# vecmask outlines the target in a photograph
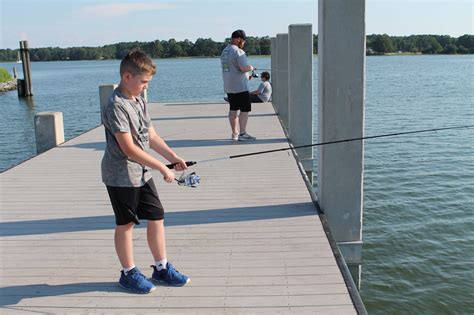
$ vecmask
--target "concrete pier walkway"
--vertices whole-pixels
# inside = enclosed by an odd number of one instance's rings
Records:
[[[113,245],[114,218],[105,188],[101,182],[100,165],[105,143],[104,130],[101,126],[0,174],[1,191],[0,234],[0,313],[120,313],[213,314],[352,314],[356,312],[317,213],[293,156],[290,151],[198,164],[192,167],[202,178],[201,185],[196,189],[165,183],[158,172],[152,173],[166,211],[168,258],[179,270],[191,277],[191,284],[182,288],[159,287],[150,295],[136,295],[127,293],[117,285],[120,267]],[[288,144],[271,104],[254,104],[247,131],[259,139],[254,143],[231,143],[227,116],[228,104],[191,103],[187,104],[149,104],[155,129],[177,153],[187,160],[200,160],[284,147]],[[146,275],[151,275],[152,258],[146,243],[146,221],[134,231],[136,264]]]

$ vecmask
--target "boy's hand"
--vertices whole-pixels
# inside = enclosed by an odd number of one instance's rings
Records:
[[[164,181],[168,183],[172,183],[175,178],[175,176],[174,172],[169,169],[166,168],[161,172],[163,176]]]
[[[176,163],[176,165],[174,167],[175,170],[178,171],[182,171],[187,169],[186,161],[179,157],[177,157],[171,161],[169,162]]]

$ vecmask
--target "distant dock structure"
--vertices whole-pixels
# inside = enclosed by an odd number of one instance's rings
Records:
[[[23,74],[23,79],[17,79],[17,89],[19,97],[28,97],[33,96],[32,86],[31,67],[29,51],[28,41],[24,40],[25,41],[20,41],[20,59],[16,62],[22,64]]]

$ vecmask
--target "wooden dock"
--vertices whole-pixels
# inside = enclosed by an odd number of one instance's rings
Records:
[[[100,174],[100,164],[105,143],[104,130],[101,126],[0,174],[1,195],[0,230],[0,313],[107,313],[222,314],[356,314],[355,308],[314,205],[293,155],[289,151],[229,160],[198,164],[192,167],[202,178],[201,185],[195,189],[165,183],[158,172],[153,173],[161,199],[166,209],[168,259],[181,271],[191,277],[191,284],[181,288],[159,287],[150,295],[135,295],[126,292],[117,285],[120,267],[113,245],[114,216]],[[192,103],[188,104],[149,104],[155,129],[177,153],[187,160],[201,160],[288,146],[287,141],[271,104],[254,104],[248,130],[259,139],[251,143],[237,143],[230,141],[227,104]],[[146,275],[151,275],[150,265],[153,261],[146,244],[145,221],[134,231],[136,264]]]

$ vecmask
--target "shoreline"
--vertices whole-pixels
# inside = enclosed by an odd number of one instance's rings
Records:
[[[378,56],[376,57],[385,56],[389,57],[392,56],[470,56],[474,55],[474,54],[426,54],[418,53],[402,52],[400,53],[395,53],[375,54],[377,53],[370,54],[366,54],[366,57]],[[162,60],[197,59],[209,59],[220,58],[220,56],[184,56],[180,57],[176,57],[156,58],[151,58],[154,60]],[[60,60],[51,60],[35,61],[31,61],[32,63],[39,62],[59,62],[64,61],[68,62],[77,61],[111,61],[115,60],[120,61],[120,59],[83,59],[77,60],[65,59]],[[248,55],[247,58],[264,57],[271,57],[271,55]],[[8,61],[0,60],[0,63],[13,63],[17,61],[12,60]],[[316,52],[314,55],[315,56],[319,55]]]
[[[12,91],[17,89],[17,80],[15,79],[13,80],[1,83],[0,84],[0,93],[5,92]]]

